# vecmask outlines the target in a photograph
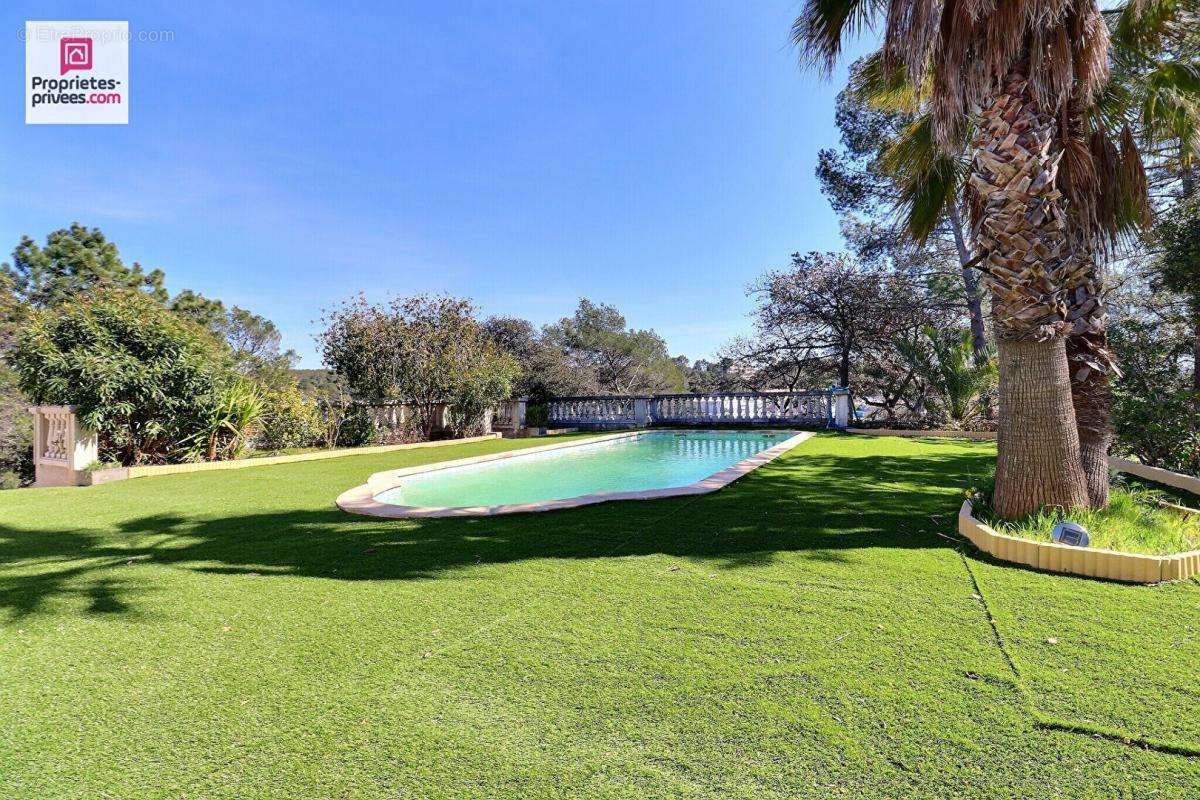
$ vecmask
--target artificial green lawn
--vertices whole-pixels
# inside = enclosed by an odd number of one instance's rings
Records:
[[[1200,585],[1126,586],[1015,569],[986,560],[951,539],[962,488],[979,480],[991,458],[991,444],[821,435],[717,494],[486,519],[391,521],[344,515],[332,498],[377,470],[540,442],[494,442],[239,470],[143,479],[91,488],[0,492],[0,797],[226,798],[562,797],[1192,797],[1200,793],[1200,758],[1185,755],[1200,746],[1196,667],[1200,662]]]

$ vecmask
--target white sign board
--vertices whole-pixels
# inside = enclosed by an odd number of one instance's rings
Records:
[[[25,23],[26,63],[25,80],[26,124],[127,124],[129,109],[129,37],[128,22],[60,21],[33,21]]]

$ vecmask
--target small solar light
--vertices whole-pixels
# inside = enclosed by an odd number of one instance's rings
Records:
[[[1052,540],[1058,543],[1072,546],[1085,547],[1089,546],[1089,536],[1086,528],[1076,522],[1065,520],[1056,525],[1052,532]]]

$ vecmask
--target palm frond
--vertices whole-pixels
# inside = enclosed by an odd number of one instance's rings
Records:
[[[1195,17],[1194,0],[1131,0],[1121,7],[1111,28],[1112,45],[1114,50],[1151,59],[1161,53],[1163,39],[1180,34],[1179,27],[1188,25],[1188,20]]]
[[[870,107],[884,112],[915,113],[920,112],[925,89],[921,86],[916,86],[910,82],[906,71],[896,65],[888,64],[884,52],[880,50],[862,59],[851,75],[848,87],[852,97]]]
[[[1143,92],[1140,109],[1143,137],[1147,142],[1173,139],[1179,142],[1181,167],[1189,167],[1200,154],[1200,63],[1165,62],[1159,61],[1146,73],[1142,81]]]
[[[882,0],[806,0],[803,10],[792,26],[791,37],[793,44],[797,46],[802,63],[817,67],[827,74],[831,72],[842,52],[844,38],[854,36],[868,28],[878,12],[885,6]]]
[[[966,173],[966,164],[958,158],[947,154],[939,148],[934,138],[933,121],[929,114],[924,114],[910,125],[896,138],[880,160],[880,167],[896,181],[900,190],[896,206],[896,210],[910,236],[923,243],[933,232],[959,197]]]

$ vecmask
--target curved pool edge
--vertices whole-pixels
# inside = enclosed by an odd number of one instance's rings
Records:
[[[393,519],[447,517],[472,517],[557,510],[610,501],[655,499],[676,496],[705,494],[721,489],[757,468],[774,460],[814,435],[813,431],[800,432],[775,445],[689,485],[657,489],[623,492],[605,492],[523,504],[465,507],[422,507],[397,505],[379,502],[376,496],[399,485],[401,479],[412,475],[507,459],[537,453],[627,438],[634,438],[656,432],[656,429],[643,429],[539,446],[374,473],[368,477],[367,482],[344,492],[336,498],[336,505],[347,513]]]

